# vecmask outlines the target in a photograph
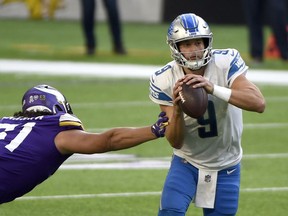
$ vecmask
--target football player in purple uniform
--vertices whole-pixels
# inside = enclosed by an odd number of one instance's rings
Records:
[[[80,153],[85,154],[109,152],[133,147],[145,142],[164,136],[168,119],[162,111],[157,121],[151,126],[132,128],[114,128],[102,133],[89,133],[84,130],[81,122],[73,113],[71,108],[64,95],[54,88],[47,85],[38,85],[28,90],[24,95],[22,99],[22,111],[15,113],[13,117],[4,117],[0,119],[0,204],[8,202],[27,193],[50,176],[54,174],[64,161],[70,157],[73,153]]]

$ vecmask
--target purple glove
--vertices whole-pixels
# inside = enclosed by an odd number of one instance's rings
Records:
[[[167,114],[165,112],[161,112],[158,117],[158,118],[157,122],[152,125],[151,128],[152,133],[154,133],[156,137],[164,137],[165,135],[166,126],[168,125],[168,117],[164,116]]]

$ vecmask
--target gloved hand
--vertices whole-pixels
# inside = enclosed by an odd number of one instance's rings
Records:
[[[154,133],[156,137],[164,137],[165,135],[166,126],[168,125],[168,117],[167,117],[165,112],[161,112],[158,116],[158,118],[157,122],[152,125],[151,128],[152,133]]]

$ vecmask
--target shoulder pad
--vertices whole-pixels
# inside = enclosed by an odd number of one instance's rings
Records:
[[[76,116],[66,113],[62,115],[61,115],[59,119],[59,125],[62,126],[76,126],[80,127],[78,126],[82,127],[82,123]]]

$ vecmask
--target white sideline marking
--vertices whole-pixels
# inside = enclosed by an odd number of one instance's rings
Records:
[[[22,60],[0,59],[0,72],[7,73],[36,74],[34,73],[40,74],[39,73],[47,75],[70,75],[91,76],[106,77],[149,78],[151,74],[155,72],[161,68],[161,66],[151,65],[140,65],[126,64],[104,63],[89,63],[79,62],[63,61],[59,62],[55,61],[44,61],[26,60]],[[269,84],[288,85],[288,75],[287,71],[283,70],[260,70],[250,69],[247,76],[252,82],[256,82]]]
[[[119,197],[129,197],[150,196],[160,196],[162,192],[158,191],[152,192],[154,191],[150,192],[137,192],[117,193],[112,193],[92,194],[85,194],[69,195],[39,196],[26,196],[15,199],[18,200],[39,200],[58,199],[75,199],[92,198]],[[272,187],[270,188],[248,188],[240,189],[240,192],[244,193],[247,192],[253,193],[260,192],[283,192],[288,191],[288,187]]]
[[[0,59],[0,72],[9,73],[33,74],[58,75],[62,76],[65,75],[72,75],[104,77],[117,77],[140,78],[148,78],[151,73],[155,72],[160,69],[160,66],[144,65],[121,64],[109,63],[87,63],[81,62],[59,61],[44,61],[24,60],[20,60]]]

